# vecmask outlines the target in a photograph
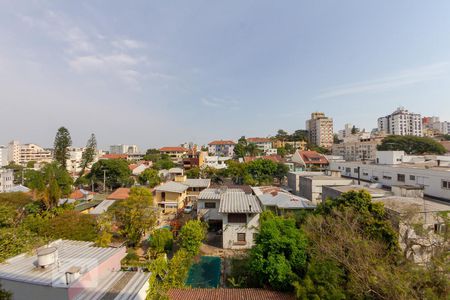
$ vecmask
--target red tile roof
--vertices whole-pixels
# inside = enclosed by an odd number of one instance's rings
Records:
[[[84,199],[85,197],[85,195],[78,189],[75,190],[70,194],[69,199],[76,199],[74,200]],[[94,194],[91,192],[89,192],[89,194]]]
[[[131,171],[135,169],[137,166],[138,168],[138,164],[129,164],[128,167]]]
[[[109,200],[123,200],[128,198],[129,197],[130,189],[128,188],[119,188],[117,189],[106,198]]]
[[[296,298],[292,295],[263,289],[172,289],[168,291],[168,296],[170,300],[293,300]]]
[[[162,152],[187,152],[188,150],[188,149],[181,147],[165,147],[158,149]]]
[[[235,145],[236,143],[230,140],[216,140],[211,142],[207,145]]]
[[[306,164],[327,164],[329,163],[325,156],[315,151],[298,151],[300,155],[305,163]]]
[[[128,157],[128,155],[126,154],[103,154],[105,155],[101,156],[101,159],[127,159]]]
[[[267,138],[261,138],[255,137],[253,138],[247,138],[246,140],[251,143],[264,143],[271,142],[271,139]]]

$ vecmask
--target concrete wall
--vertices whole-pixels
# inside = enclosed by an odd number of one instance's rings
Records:
[[[247,214],[247,224],[228,223],[228,214],[223,214],[223,248],[228,249],[251,249],[254,245],[254,234],[259,231],[259,214]],[[246,233],[246,244],[244,245],[237,243],[237,233]]]
[[[450,200],[450,189],[446,189],[442,187],[442,181],[445,180],[450,181],[450,173],[445,169],[438,169],[434,168],[430,169],[420,168],[403,167],[398,165],[394,167],[389,165],[384,165],[364,164],[356,162],[331,162],[330,167],[331,169],[340,170],[342,175],[348,177],[357,178],[357,173],[353,171],[359,166],[361,169],[361,180],[370,181],[381,183],[382,185],[390,187],[394,185],[419,185],[424,187],[424,194],[435,197],[441,198],[446,200]],[[398,174],[405,174],[405,182],[398,182]]]
[[[2,288],[13,293],[13,299],[16,300],[42,299],[51,300],[62,300],[69,299],[68,292],[67,288],[55,288],[51,286],[45,286],[14,281],[2,279],[0,282],[2,284]]]
[[[198,200],[197,209],[198,213],[199,212],[201,211],[203,216],[206,221],[209,220],[222,220],[222,214],[219,214],[219,212],[220,200],[205,200],[201,199],[203,200]],[[205,202],[212,202],[216,203],[216,208],[206,208],[205,206]]]

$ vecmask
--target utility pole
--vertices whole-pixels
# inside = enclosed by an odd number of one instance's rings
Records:
[[[103,170],[104,174],[103,182],[104,186],[104,191],[106,194],[106,170]]]

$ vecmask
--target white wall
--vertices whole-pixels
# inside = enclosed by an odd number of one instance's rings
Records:
[[[258,232],[259,224],[259,214],[247,214],[247,224],[228,223],[228,214],[223,214],[223,249],[251,249],[254,245],[254,234]],[[237,245],[237,233],[246,233],[246,245]]]

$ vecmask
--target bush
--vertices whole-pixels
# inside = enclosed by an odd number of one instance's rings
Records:
[[[155,230],[151,236],[150,245],[153,258],[154,256],[155,258],[158,254],[171,251],[173,247],[173,235],[171,231],[165,228]]]

